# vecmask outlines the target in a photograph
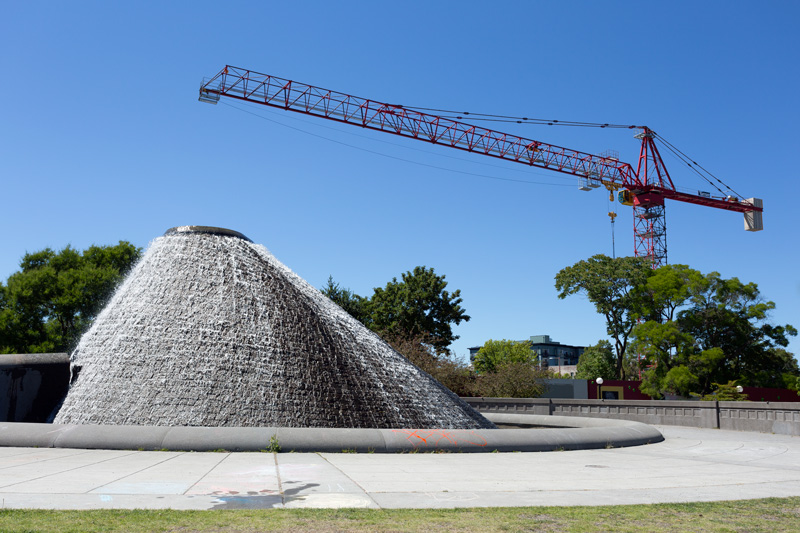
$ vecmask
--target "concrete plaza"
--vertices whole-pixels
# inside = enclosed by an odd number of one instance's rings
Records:
[[[667,440],[656,444],[614,449],[520,453],[428,453],[406,454],[169,452],[0,447],[0,499],[4,508],[76,509],[131,508],[161,509],[314,508],[353,507],[376,508],[450,508],[455,507],[636,504],[800,496],[800,437],[793,436],[667,426],[657,426]]]

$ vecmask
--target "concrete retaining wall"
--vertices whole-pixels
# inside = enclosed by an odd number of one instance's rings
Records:
[[[54,353],[50,354],[0,354],[0,422],[47,422],[66,394],[69,383],[69,355],[65,353]]]
[[[718,413],[719,428],[738,431],[756,431],[770,433],[784,434],[800,436],[800,403],[791,402],[719,402]]]
[[[800,404],[793,402],[745,402],[628,400],[595,400],[488,398],[463,398],[482,413],[528,413],[540,415],[591,417],[621,419],[657,425],[670,425],[783,434],[800,436]]]

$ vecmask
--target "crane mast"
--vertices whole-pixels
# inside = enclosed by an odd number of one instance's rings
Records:
[[[634,206],[634,255],[650,258],[655,268],[667,262],[664,200],[669,199],[744,213],[746,230],[757,231],[763,229],[761,218],[763,207],[760,199],[716,198],[704,193],[693,194],[677,191],[662,160],[654,141],[654,132],[646,127],[630,127],[642,130],[636,137],[642,141],[637,168],[614,157],[595,155],[505,133],[396,105],[374,101],[232,66],[226,66],[217,75],[201,83],[199,101],[216,104],[223,96],[411,138],[579,177],[580,190],[590,190],[603,186],[613,193],[618,190],[622,204]]]

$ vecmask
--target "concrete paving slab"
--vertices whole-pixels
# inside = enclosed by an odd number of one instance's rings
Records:
[[[304,453],[302,454],[277,454],[276,458],[283,491],[288,497],[297,494],[305,495],[318,493],[335,494],[354,494],[365,495],[365,490],[356,483],[330,461],[319,454]]]
[[[121,458],[134,456],[136,452],[101,450],[68,455],[50,454],[50,450],[41,449],[38,460],[6,467],[4,462],[0,462],[0,492],[21,492],[20,485],[27,483],[35,483],[43,479],[42,487],[45,492],[60,485],[53,483],[55,479],[63,475],[67,483],[64,487],[69,486],[77,479],[83,480],[93,472],[93,466],[105,463]],[[38,492],[38,488],[28,492]],[[104,470],[100,468],[101,475]]]
[[[556,452],[499,453],[495,454],[427,453],[406,454],[150,452],[43,448],[0,448],[0,505],[10,508],[81,509],[118,508],[228,509],[365,507],[370,508],[441,508],[497,506],[594,505],[699,501],[800,496],[800,437],[663,426],[664,442],[637,447]]]
[[[285,498],[284,508],[368,508],[377,509],[381,507],[369,496],[365,494],[339,493],[319,493],[315,494],[307,494],[299,496],[293,496]]]
[[[98,487],[90,492],[106,494],[183,494],[198,483],[224,460],[227,456],[217,453],[169,453],[164,461],[159,462],[148,468],[140,470],[130,475],[121,477],[111,482]]]
[[[221,504],[216,496],[150,495],[60,494],[1,494],[0,499],[0,504],[7,508],[43,509],[60,510],[129,509],[164,509],[187,510],[209,510]]]
[[[2,490],[6,492],[35,493],[51,490],[51,487],[59,487],[62,493],[87,493],[107,484],[111,480],[115,480],[149,468],[168,459],[163,452],[154,452],[150,454],[131,453],[88,464],[79,466],[80,475],[76,476],[76,468],[58,472],[54,472],[12,485],[5,485]]]
[[[0,470],[14,466],[39,462],[45,460],[55,460],[72,456],[84,455],[91,452],[86,450],[74,449],[57,449],[64,453],[57,454],[52,453],[56,449],[46,448],[0,448],[3,453],[0,456]]]
[[[224,496],[263,496],[281,494],[275,455],[271,453],[219,453],[224,457],[216,466],[186,491],[186,495],[201,495],[206,494]]]

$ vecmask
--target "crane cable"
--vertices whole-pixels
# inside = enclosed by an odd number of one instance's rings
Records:
[[[448,116],[441,116],[444,118],[462,120],[466,114],[473,120],[525,124],[556,126],[590,127],[603,128],[632,129],[644,128],[644,126],[574,121],[565,121],[554,119],[545,119],[470,112],[466,111],[461,112],[452,110],[407,106],[400,106],[405,109],[451,114]],[[652,132],[674,155],[700,177],[707,182],[721,194],[725,196],[731,193],[738,198],[743,198],[743,196],[669,142],[656,132]],[[715,184],[714,180],[728,191],[727,193]]]
[[[523,117],[518,117],[502,115],[469,112],[465,111],[461,112],[457,111],[433,108],[417,107],[399,105],[402,108],[417,111],[430,111],[440,113],[445,113],[453,116],[441,116],[444,118],[462,120],[466,114],[473,120],[513,123],[523,124],[571,126],[582,127],[612,128],[631,129],[643,128],[645,126],[603,123],[599,123],[576,121],[566,121],[554,119],[547,119]]]
[[[556,120],[558,119],[542,119],[470,112],[465,111],[458,115],[459,111],[431,108],[404,106],[398,106],[405,109],[424,111],[431,111],[439,113],[455,113],[457,116],[441,116],[445,118],[462,120],[464,115],[469,115],[472,120],[476,120],[539,125],[630,129],[644,128],[644,126]],[[707,174],[731,193],[739,198],[744,197],[661,136],[655,132],[651,133],[660,140],[674,156],[687,165],[691,170],[717,190],[723,197],[727,193],[721,189],[710,179],[703,174]],[[387,155],[337,141],[271,120],[252,112],[227,104],[225,104],[235,108],[299,131],[358,149],[381,155]],[[465,172],[462,173],[506,181],[523,181]],[[417,164],[422,164],[413,161],[403,160]],[[457,172],[450,169],[444,169]]]
[[[502,177],[465,171],[457,170],[449,168],[425,163],[391,155],[347,143],[305,130],[301,128],[295,127],[267,117],[244,108],[236,106],[226,102],[221,102],[225,105],[232,108],[284,127],[338,144],[362,151],[388,158],[420,166],[432,168],[449,172],[502,181],[521,183],[532,185],[544,185],[564,187],[570,187],[573,185],[558,183],[551,183]],[[426,153],[432,153],[422,150],[417,150]],[[386,143],[398,145],[394,143]]]
[[[706,181],[713,187],[722,194],[725,195],[725,191],[722,190],[710,179],[703,174],[704,173],[708,175],[725,188],[731,193],[739,198],[743,198],[744,197],[717,177],[669,142],[660,135],[654,132],[653,133],[667,148],[671,152],[680,160],[683,162],[699,176]]]

